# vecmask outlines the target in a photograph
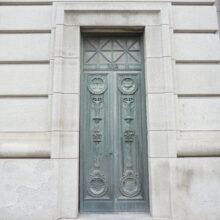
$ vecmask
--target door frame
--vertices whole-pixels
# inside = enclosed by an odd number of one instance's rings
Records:
[[[122,73],[128,72],[128,74],[134,75],[139,74],[138,78],[140,78],[140,97],[138,97],[142,102],[139,103],[140,105],[139,109],[144,120],[144,123],[141,119],[140,123],[140,127],[137,129],[143,132],[147,132],[146,117],[146,98],[144,94],[146,93],[145,88],[145,76],[144,59],[143,36],[143,28],[137,32],[130,30],[130,32],[123,32],[118,28],[118,32],[114,32],[109,28],[105,33],[103,28],[102,33],[98,32],[93,32],[93,29],[85,29],[81,30],[81,53],[80,84],[80,109],[85,109],[85,104],[86,98],[84,101],[85,95],[85,87],[87,87],[83,74],[94,74],[95,70],[87,70],[83,71],[83,37],[104,37],[115,38],[120,37],[118,38],[125,37],[135,37],[139,38],[140,46],[141,47],[140,52],[142,59],[141,66],[141,70],[115,70],[111,69],[107,70],[99,70],[98,73],[113,74],[113,72],[118,72],[116,78],[124,74]],[[147,135],[142,135],[145,133],[141,133],[141,137],[140,137],[143,147],[141,148],[144,155],[141,158],[142,173],[148,173],[148,162],[147,139]],[[145,198],[144,201],[146,206],[144,211],[140,211],[144,213],[149,213],[149,185],[148,174],[142,177],[142,187],[144,187],[143,197]],[[79,188],[80,204],[82,203],[83,196],[80,194],[83,193],[82,187],[83,187],[83,177],[82,171],[84,163],[82,162],[83,155],[80,155],[79,160],[79,174],[80,184]],[[83,130],[85,121],[82,119],[85,115],[85,112],[80,111],[80,130]],[[80,154],[83,152],[81,140],[85,143],[85,137],[81,132],[80,139]],[[104,214],[110,212],[114,213],[118,211],[103,211]],[[82,210],[78,207],[82,214],[86,212]],[[90,211],[90,213],[95,213],[95,211]],[[109,33],[111,31],[114,33]],[[127,212],[132,212],[128,210]],[[137,210],[136,212],[141,212]],[[126,212],[125,210],[121,212]],[[129,202],[129,198],[127,201]],[[87,31],[92,30],[89,32]]]
[[[77,216],[79,198],[78,194],[79,180],[79,171],[78,167],[79,161],[79,98],[80,94],[79,89],[80,82],[79,78],[80,74],[80,33],[82,29],[87,28],[102,32],[103,28],[108,29],[117,28],[128,32],[136,30],[140,27],[144,29],[144,33],[146,93],[146,104],[148,143],[149,194],[150,196],[150,215],[154,217],[169,217],[171,214],[171,180],[170,167],[171,159],[176,157],[176,151],[174,147],[176,139],[175,116],[175,100],[176,96],[173,84],[171,47],[170,44],[171,39],[169,17],[170,4],[164,2],[163,4],[140,2],[101,2],[80,2],[63,3],[54,3],[56,10],[53,21],[52,39],[54,39],[54,50],[51,60],[51,64],[53,75],[53,84],[51,104],[52,108],[52,118],[51,129],[53,132],[51,138],[51,158],[67,159],[73,161],[75,169],[71,172],[64,170],[61,171],[62,175],[69,181],[62,182],[59,188],[60,202],[59,207],[65,213],[67,209],[70,216]],[[65,136],[69,132],[72,136],[72,144],[66,143]],[[153,78],[156,74],[158,79]],[[66,103],[65,109],[63,103]]]

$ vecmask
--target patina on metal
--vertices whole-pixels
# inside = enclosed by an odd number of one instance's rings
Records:
[[[80,208],[81,212],[107,212],[130,211],[148,211],[149,206],[148,199],[147,147],[146,134],[144,67],[142,36],[110,36],[84,35],[82,39],[82,54],[81,95],[81,108],[80,147]]]

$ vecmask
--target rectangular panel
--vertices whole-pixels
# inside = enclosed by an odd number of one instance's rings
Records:
[[[81,206],[82,210],[93,211],[107,210],[112,211],[113,189],[113,184],[112,180],[113,168],[112,160],[113,152],[113,147],[110,141],[110,102],[110,88],[109,90],[110,82],[109,75],[105,73],[93,74],[83,73],[84,82],[86,86],[83,89],[84,98],[83,109],[81,113],[81,118],[83,118],[82,125],[86,135],[81,136],[82,143],[81,154],[82,152],[81,163],[82,184],[81,189],[81,199],[84,200]]]
[[[0,66],[0,94],[3,95],[7,95],[14,94],[12,95],[29,94],[48,94],[49,76],[49,64],[3,64],[1,65]]]
[[[50,134],[48,133],[0,133],[0,157],[28,157],[26,158],[35,157],[49,157],[50,155]]]
[[[180,156],[219,156],[220,154],[220,131],[181,131],[177,133],[177,155]]]
[[[176,90],[178,94],[220,94],[220,65],[216,64],[210,65],[197,65],[193,64],[183,65],[179,64],[175,66],[176,84],[177,87]]]
[[[1,98],[0,99],[0,107],[1,105],[0,112],[0,131],[47,131],[49,126],[48,121],[48,98],[46,97],[3,97]]]
[[[145,122],[143,119],[143,109],[145,108],[143,100],[143,94],[141,88],[141,73],[124,72],[125,73],[117,73],[117,82],[118,90],[117,94],[118,100],[117,104],[118,108],[117,117],[117,127],[118,131],[116,137],[117,141],[115,145],[118,157],[115,157],[115,162],[116,180],[116,195],[117,201],[115,205],[115,211],[144,211],[147,209],[146,204],[146,193],[145,189],[147,185],[146,179],[144,177],[144,167],[147,165],[143,162],[146,157],[146,153],[144,150],[145,140],[142,135],[145,127]]]
[[[178,61],[194,61],[192,60],[199,61],[219,61],[220,59],[220,49],[219,38],[218,34],[174,34],[174,48],[173,46],[174,58]]]
[[[1,6],[0,9],[1,18],[0,21],[0,30],[42,30],[46,29],[47,30],[51,29],[51,12],[52,6],[26,6],[22,5],[24,6]]]
[[[21,61],[26,60],[24,61],[33,60],[49,60],[49,52],[50,34],[25,34],[21,33],[23,34],[0,34],[0,61]]]
[[[139,41],[138,37],[130,37],[127,41],[125,37],[112,38],[114,37],[103,37],[100,41],[100,38],[96,37],[88,37],[90,38],[85,38],[84,43],[84,54],[83,52],[84,59],[83,66],[84,70],[112,70],[117,71],[129,69],[127,70],[141,70],[142,66],[142,59],[140,51],[142,46]]]
[[[178,102],[178,115],[177,115],[179,119],[179,129],[182,130],[220,130],[220,96],[215,96],[211,97],[207,96],[208,97],[179,97]]]
[[[99,11],[99,13],[96,12],[97,8],[91,11],[85,10],[80,11],[80,10],[68,12],[66,12],[64,22],[65,25],[72,25],[74,20],[74,25],[91,26],[89,25],[94,26],[95,23],[99,26],[112,26],[113,23],[116,26],[127,26],[131,25],[135,26],[156,25],[160,25],[161,21],[157,11],[144,11],[136,11],[134,10],[130,11],[120,10],[120,12],[117,11],[118,10],[117,5],[113,6],[115,11],[111,10],[112,11],[108,11],[112,4],[111,5],[107,5],[105,12]],[[58,20],[57,22],[60,24],[63,24],[63,21]],[[88,3],[87,2],[86,5],[83,5],[87,7],[85,8],[88,9]],[[81,5],[81,9],[83,8]]]
[[[204,30],[213,31],[217,31],[218,29],[217,18],[216,11],[216,7],[214,6],[203,6],[205,7],[197,6],[174,6],[172,7],[173,19],[173,28],[175,32],[175,30],[202,31],[206,31]]]

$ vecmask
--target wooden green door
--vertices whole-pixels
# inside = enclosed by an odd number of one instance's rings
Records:
[[[106,37],[85,35],[82,39],[82,51],[81,98],[81,107],[80,148],[80,208],[81,212],[89,212],[148,211],[148,186],[146,132],[144,77],[143,66],[142,36],[110,36]]]

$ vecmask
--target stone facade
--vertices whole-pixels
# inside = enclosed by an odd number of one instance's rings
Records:
[[[1,175],[0,188],[0,220],[23,220],[91,219],[105,218],[110,219],[183,220],[220,220],[220,168],[220,46],[217,15],[218,5],[214,0],[162,0],[118,1],[32,0],[1,0],[0,5],[0,153],[0,171]],[[80,34],[84,31],[110,32],[115,28],[124,32],[138,28],[143,30],[145,47],[146,105],[148,150],[150,213],[142,214],[87,215],[79,213],[79,132],[84,132],[79,129],[80,85]]]

